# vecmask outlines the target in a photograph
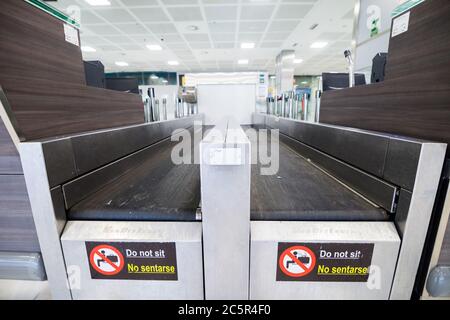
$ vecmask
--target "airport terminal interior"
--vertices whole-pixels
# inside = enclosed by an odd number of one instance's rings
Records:
[[[0,0],[0,300],[449,300],[450,294],[450,130],[450,0]]]

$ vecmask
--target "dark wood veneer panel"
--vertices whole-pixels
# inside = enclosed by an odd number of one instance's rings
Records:
[[[0,175],[0,251],[38,252],[40,249],[37,237],[24,178],[22,175]]]
[[[386,80],[381,83],[357,87],[345,90],[324,92],[321,104],[320,122],[404,135],[435,141],[450,143],[450,33],[450,0],[428,0],[411,10],[409,31],[390,39],[390,44],[386,74]]]
[[[80,47],[65,41],[63,22],[23,1],[13,0],[1,0],[0,5],[0,84],[4,90],[21,132],[25,140],[32,140],[120,126],[144,123],[144,112],[142,100],[139,95],[129,94],[86,86],[83,62]]]
[[[22,169],[19,155],[17,150],[13,142],[10,137],[8,132],[1,119],[0,120],[0,174],[20,174],[23,172]]]

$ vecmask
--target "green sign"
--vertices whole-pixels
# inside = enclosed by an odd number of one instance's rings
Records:
[[[40,0],[24,0],[28,3],[55,17],[65,22],[66,23],[71,25],[77,28],[80,28],[80,24],[76,21],[57,9]]]
[[[396,17],[411,9],[421,3],[425,1],[426,0],[409,0],[395,8],[393,12],[392,13],[392,17]]]

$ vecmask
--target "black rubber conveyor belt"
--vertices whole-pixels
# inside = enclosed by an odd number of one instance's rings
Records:
[[[200,173],[198,165],[188,164],[175,165],[171,159],[172,148],[178,142],[172,142],[168,139],[152,147],[145,158],[123,174],[71,208],[68,213],[68,218],[72,220],[116,220],[127,221],[131,220],[142,221],[195,221],[200,198]]]
[[[251,220],[286,221],[380,221],[389,220],[389,216],[383,209],[376,207],[308,161],[280,141],[279,146],[279,172],[275,175],[260,175],[261,164],[252,165],[251,198]],[[252,140],[252,148],[256,148],[255,142]]]

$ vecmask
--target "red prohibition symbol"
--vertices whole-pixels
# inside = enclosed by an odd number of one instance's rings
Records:
[[[91,251],[89,259],[91,266],[98,272],[103,275],[111,276],[119,273],[123,269],[124,265],[124,259],[122,253],[116,248],[112,246],[108,245],[99,245],[94,248]]]
[[[307,247],[303,246],[293,246],[288,248],[280,255],[279,262],[279,266],[281,270],[285,275],[298,278],[308,275],[314,268],[316,263],[316,259],[315,255],[312,250]]]

